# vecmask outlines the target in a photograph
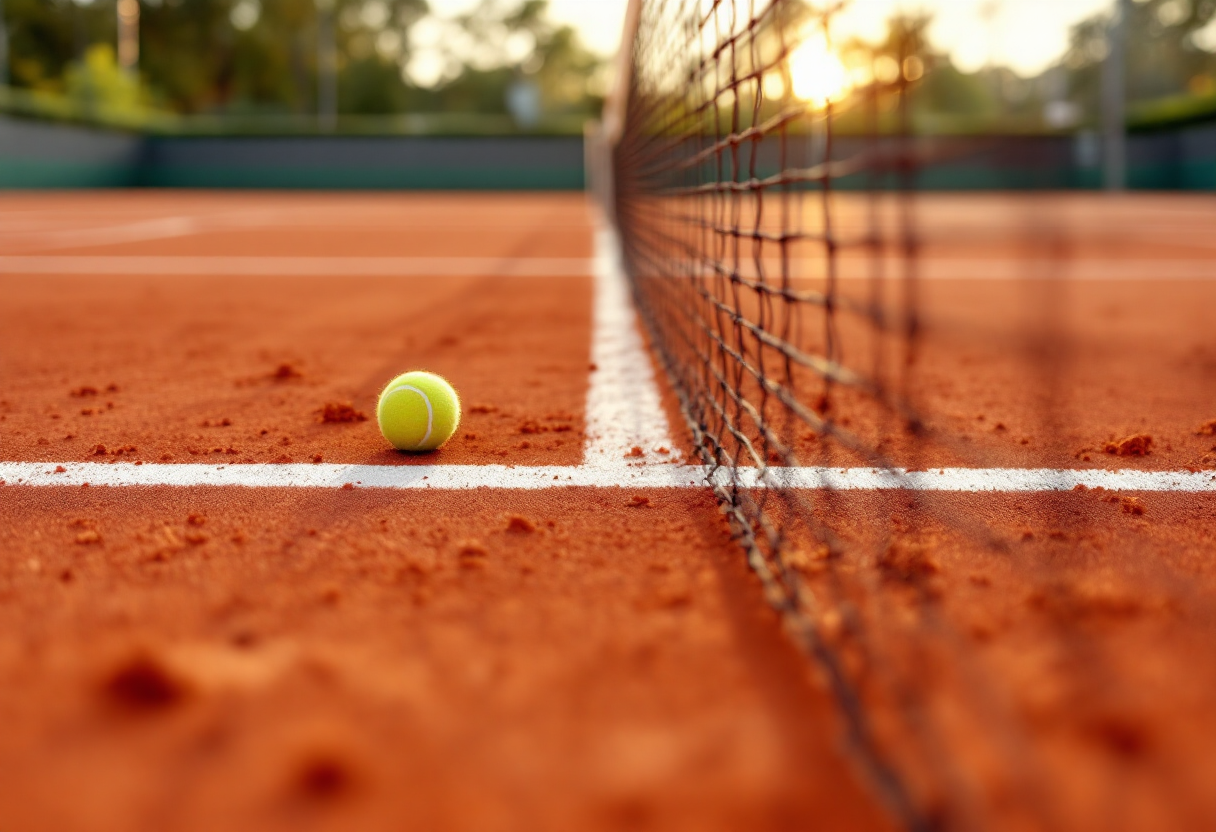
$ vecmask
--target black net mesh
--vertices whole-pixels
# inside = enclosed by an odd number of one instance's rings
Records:
[[[766,594],[837,700],[855,760],[907,828],[1151,829],[1146,816],[1197,829],[1216,812],[1175,723],[1205,723],[1211,703],[1177,680],[1216,677],[1211,648],[1211,549],[1186,530],[1194,517],[1211,517],[1216,450],[1206,327],[1191,311],[1211,306],[1211,289],[1186,277],[1197,229],[1207,225],[1198,203],[1053,195],[912,195],[921,185],[1005,181],[1013,168],[1020,186],[1035,187],[1069,138],[1052,137],[931,136],[920,95],[935,57],[922,47],[925,19],[891,18],[886,40],[870,46],[833,40],[844,4],[783,0],[639,0],[624,54],[622,93],[606,113],[613,213],[638,307],[718,499]],[[1004,148],[993,171],[979,161],[994,142]],[[1129,651],[1147,647],[1159,671],[1149,672]]]
[[[906,394],[917,335],[914,225],[907,193],[913,170],[903,130],[907,75],[917,56],[895,50],[866,56],[863,85],[843,112],[831,100],[846,81],[843,65],[831,58],[832,10],[820,11],[799,2],[657,2],[640,4],[621,137],[614,150],[616,218],[639,307],[671,379],[701,459],[714,473],[715,490],[770,599],[803,645],[817,657],[847,718],[853,748],[884,795],[912,828],[927,823],[874,739],[859,688],[843,654],[821,636],[817,617],[847,614],[854,632],[862,631],[839,584],[824,598],[809,585],[805,572],[833,572],[846,547],[807,490],[754,487],[758,480],[776,484],[789,466],[856,464],[885,467],[884,435],[913,436],[921,428]],[[852,416],[837,420],[838,401],[848,401]],[[837,131],[842,118],[852,127],[846,136]]]

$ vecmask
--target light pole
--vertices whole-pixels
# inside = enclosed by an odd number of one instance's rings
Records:
[[[986,73],[988,77],[988,83],[996,97],[1000,109],[999,116],[1003,118],[1005,114],[1005,97],[1003,83],[1003,78],[997,70],[997,59],[999,24],[1003,4],[1002,0],[985,0],[979,11],[981,18],[985,21],[988,31],[988,53],[986,65]]]
[[[316,0],[317,16],[318,119],[320,128],[326,132],[331,132],[336,128],[338,91],[337,86],[337,53],[335,11],[335,0]]]
[[[139,0],[117,0],[116,8],[117,12],[118,62],[120,67],[127,72],[133,74],[138,71],[139,53],[139,33],[140,11]]]
[[[0,0],[0,86],[7,86],[9,82],[9,72],[8,35],[3,6],[3,0]]]
[[[1108,192],[1121,192],[1126,188],[1127,168],[1126,143],[1126,71],[1129,19],[1131,11],[1131,0],[1116,0],[1114,15],[1108,30],[1108,53],[1102,67],[1101,85],[1102,95],[1102,116],[1104,143],[1104,183]]]

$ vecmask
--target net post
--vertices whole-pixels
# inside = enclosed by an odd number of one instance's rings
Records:
[[[9,39],[5,16],[4,5],[4,0],[0,0],[0,87],[6,87],[9,83]]]
[[[589,121],[584,127],[584,165],[586,186],[592,202],[602,213],[604,221],[611,226],[616,226],[613,154],[623,132],[632,74],[632,68],[635,40],[641,13],[642,0],[629,0],[623,23],[620,49],[618,53],[613,84],[606,98],[601,119]]]
[[[1131,9],[1131,0],[1116,0],[1114,15],[1108,27],[1108,53],[1101,69],[1102,114],[1104,150],[1103,158],[1105,190],[1115,193],[1124,191],[1127,183],[1126,158],[1126,80],[1127,34]]]
[[[316,0],[317,52],[317,108],[318,126],[324,132],[333,132],[337,126],[338,90],[338,70],[336,4],[334,0]]]
[[[584,126],[583,144],[584,154],[585,188],[592,205],[601,211],[605,222],[611,223],[614,215],[612,169],[609,144],[607,138],[604,122],[597,120],[589,120]]]

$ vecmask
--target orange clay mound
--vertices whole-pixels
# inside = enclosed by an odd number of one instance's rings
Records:
[[[1105,444],[1104,451],[1109,454],[1120,456],[1146,456],[1150,454],[1153,442],[1152,436],[1145,434],[1136,434],[1117,440],[1111,441]]]
[[[356,409],[348,402],[328,402],[318,412],[319,421],[323,423],[343,423],[362,422],[367,420],[367,415]]]

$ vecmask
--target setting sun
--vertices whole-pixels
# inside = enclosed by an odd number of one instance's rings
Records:
[[[811,37],[795,49],[790,56],[790,70],[794,94],[799,98],[815,106],[822,106],[831,101],[837,101],[849,91],[851,85],[849,73],[837,55],[831,51],[824,37]]]

